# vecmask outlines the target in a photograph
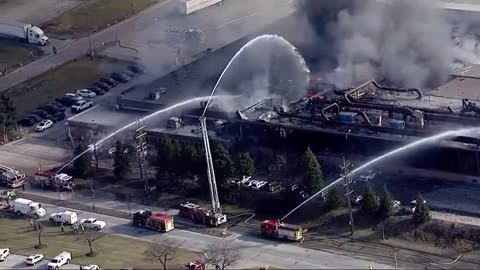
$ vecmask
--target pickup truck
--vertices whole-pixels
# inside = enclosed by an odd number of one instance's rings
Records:
[[[69,252],[64,251],[51,260],[47,265],[48,270],[57,270],[61,267],[66,264],[69,264],[72,258],[71,255],[71,253]]]
[[[79,101],[77,101],[73,106],[72,104],[71,109],[72,113],[78,113],[86,109],[93,107],[93,101],[81,100]]]

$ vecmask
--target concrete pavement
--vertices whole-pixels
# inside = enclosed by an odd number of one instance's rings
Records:
[[[38,263],[34,266],[29,266],[25,264],[26,258],[27,256],[18,255],[14,254],[10,254],[4,262],[0,262],[0,269],[27,269],[25,268],[32,269],[47,269],[47,265],[49,262],[48,258],[46,258],[42,261]],[[74,264],[69,264],[61,267],[62,270],[64,269],[68,270],[69,269],[79,269],[80,265]],[[41,253],[41,251],[38,252]]]

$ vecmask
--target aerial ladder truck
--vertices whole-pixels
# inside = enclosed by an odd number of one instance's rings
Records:
[[[206,118],[203,114],[200,118],[200,124],[204,145],[206,155],[207,167],[207,175],[209,186],[212,205],[212,208],[210,209],[203,208],[196,204],[190,203],[189,202],[180,205],[180,215],[186,218],[192,219],[194,222],[201,223],[205,225],[214,226],[219,226],[227,221],[226,215],[222,213],[216,182],[212,156],[209,141],[207,127],[206,122]]]

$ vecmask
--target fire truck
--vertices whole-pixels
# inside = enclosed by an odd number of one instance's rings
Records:
[[[133,215],[132,221],[133,225],[147,228],[159,231],[160,232],[166,232],[170,231],[174,229],[174,221],[173,217],[165,214],[159,213],[153,213],[148,210],[137,210]]]
[[[0,165],[0,179],[2,183],[10,188],[17,188],[21,186],[25,183],[26,177],[25,173],[20,173],[19,171],[9,167],[2,165]]]
[[[185,265],[185,270],[205,270],[205,264],[203,262],[199,261],[194,261]]]
[[[43,188],[52,187],[57,188],[64,190],[70,190],[75,186],[72,179],[73,177],[66,174],[65,173],[57,174],[50,170],[48,171],[39,171],[34,174],[33,182]]]
[[[266,220],[262,222],[260,229],[261,235],[271,238],[282,239],[287,240],[298,241],[303,239],[303,230],[301,226],[289,224],[284,223],[278,220]]]
[[[226,222],[226,215],[220,213],[216,213],[209,209],[201,207],[197,204],[187,202],[180,205],[179,212],[180,216],[191,220],[196,223],[202,224],[214,227],[218,226]]]

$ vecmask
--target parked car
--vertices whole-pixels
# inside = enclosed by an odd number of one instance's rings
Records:
[[[351,204],[352,202],[352,205],[356,206],[360,204],[363,199],[363,197],[364,196],[360,195],[352,199]]]
[[[80,266],[80,270],[100,270],[100,267],[97,265],[82,265],[84,266]]]
[[[114,72],[111,74],[111,78],[118,82],[122,83],[126,83],[130,81],[131,79],[131,77],[130,77],[125,74],[121,73]]]
[[[71,97],[65,96],[64,97],[58,98],[55,100],[64,106],[69,107],[73,105],[77,102],[77,100]]]
[[[366,173],[366,174],[360,176],[359,181],[368,182],[366,181],[371,181],[376,175],[380,173],[379,171],[372,170],[368,170]]]
[[[42,254],[32,254],[26,258],[26,263],[27,265],[31,265],[33,266],[37,263],[43,261],[44,257],[44,255]]]
[[[63,112],[58,112],[52,115],[52,119],[51,119],[54,123],[59,122],[65,119],[66,117],[65,113]]]
[[[67,97],[70,97],[76,100],[77,101],[79,101],[85,99],[81,96],[77,94],[72,93],[68,93],[64,95]]]
[[[35,120],[34,120],[30,117],[24,117],[18,121],[17,124],[24,127],[30,127],[34,125],[35,124]]]
[[[99,81],[95,81],[97,82],[94,82],[92,86],[94,86],[99,88],[105,91],[109,91],[112,87],[105,83]]]
[[[36,131],[41,132],[45,131],[47,129],[52,127],[54,123],[53,122],[52,120],[44,120],[42,121],[35,127]]]
[[[106,222],[98,220],[94,218],[90,218],[86,219],[82,219],[80,222],[86,229],[90,229],[97,230],[97,231],[101,230],[106,227]]]
[[[417,204],[416,200],[414,200],[409,203],[411,204],[405,207],[405,211],[410,214],[411,214],[415,213],[417,205]],[[425,199],[424,201],[423,201],[425,205],[427,203]]]
[[[62,111],[65,111],[66,110],[65,106],[60,103],[56,101],[53,101],[51,102],[47,105],[52,105],[56,107]]]
[[[246,188],[251,188],[249,187],[253,185],[252,184],[257,180],[249,180],[251,179],[247,180],[247,181],[243,183],[243,187]]]
[[[32,114],[37,115],[44,119],[51,119],[52,115],[47,112],[43,110],[36,110],[32,112]]]
[[[34,123],[37,123],[43,120],[42,117],[39,116],[35,114],[28,114],[30,115],[25,116],[30,118],[33,119]]]
[[[103,95],[107,92],[95,86],[91,86],[89,87],[88,88],[88,89],[95,93],[97,95]]]
[[[130,65],[129,67],[128,65],[128,70],[130,71],[138,74],[141,75],[145,73],[145,70],[141,67],[137,65]]]
[[[401,205],[401,202],[397,200],[395,200],[394,199],[393,204],[394,209],[400,209]]]
[[[282,190],[282,185],[277,182],[271,182],[263,186],[261,190],[269,192],[274,192]]]
[[[93,101],[90,101],[82,100],[80,101],[79,101],[73,105],[72,104],[71,111],[73,113],[78,113],[86,109],[93,107]]]
[[[8,256],[10,255],[10,249],[8,248],[4,248],[6,249],[0,249],[0,261],[5,261]]]
[[[130,78],[134,78],[140,75],[138,74],[130,71],[126,71],[122,73],[124,74],[130,77]]]
[[[110,78],[107,78],[103,77],[99,79],[99,81],[111,86],[111,87],[115,87],[117,84],[117,83],[114,79]]]
[[[53,105],[46,105],[38,107],[38,110],[42,110],[47,112],[48,113],[52,115],[56,113],[62,111],[59,108]]]
[[[77,90],[76,93],[84,98],[92,98],[96,96],[96,95],[97,94],[92,91],[88,89],[79,89],[81,90]]]

